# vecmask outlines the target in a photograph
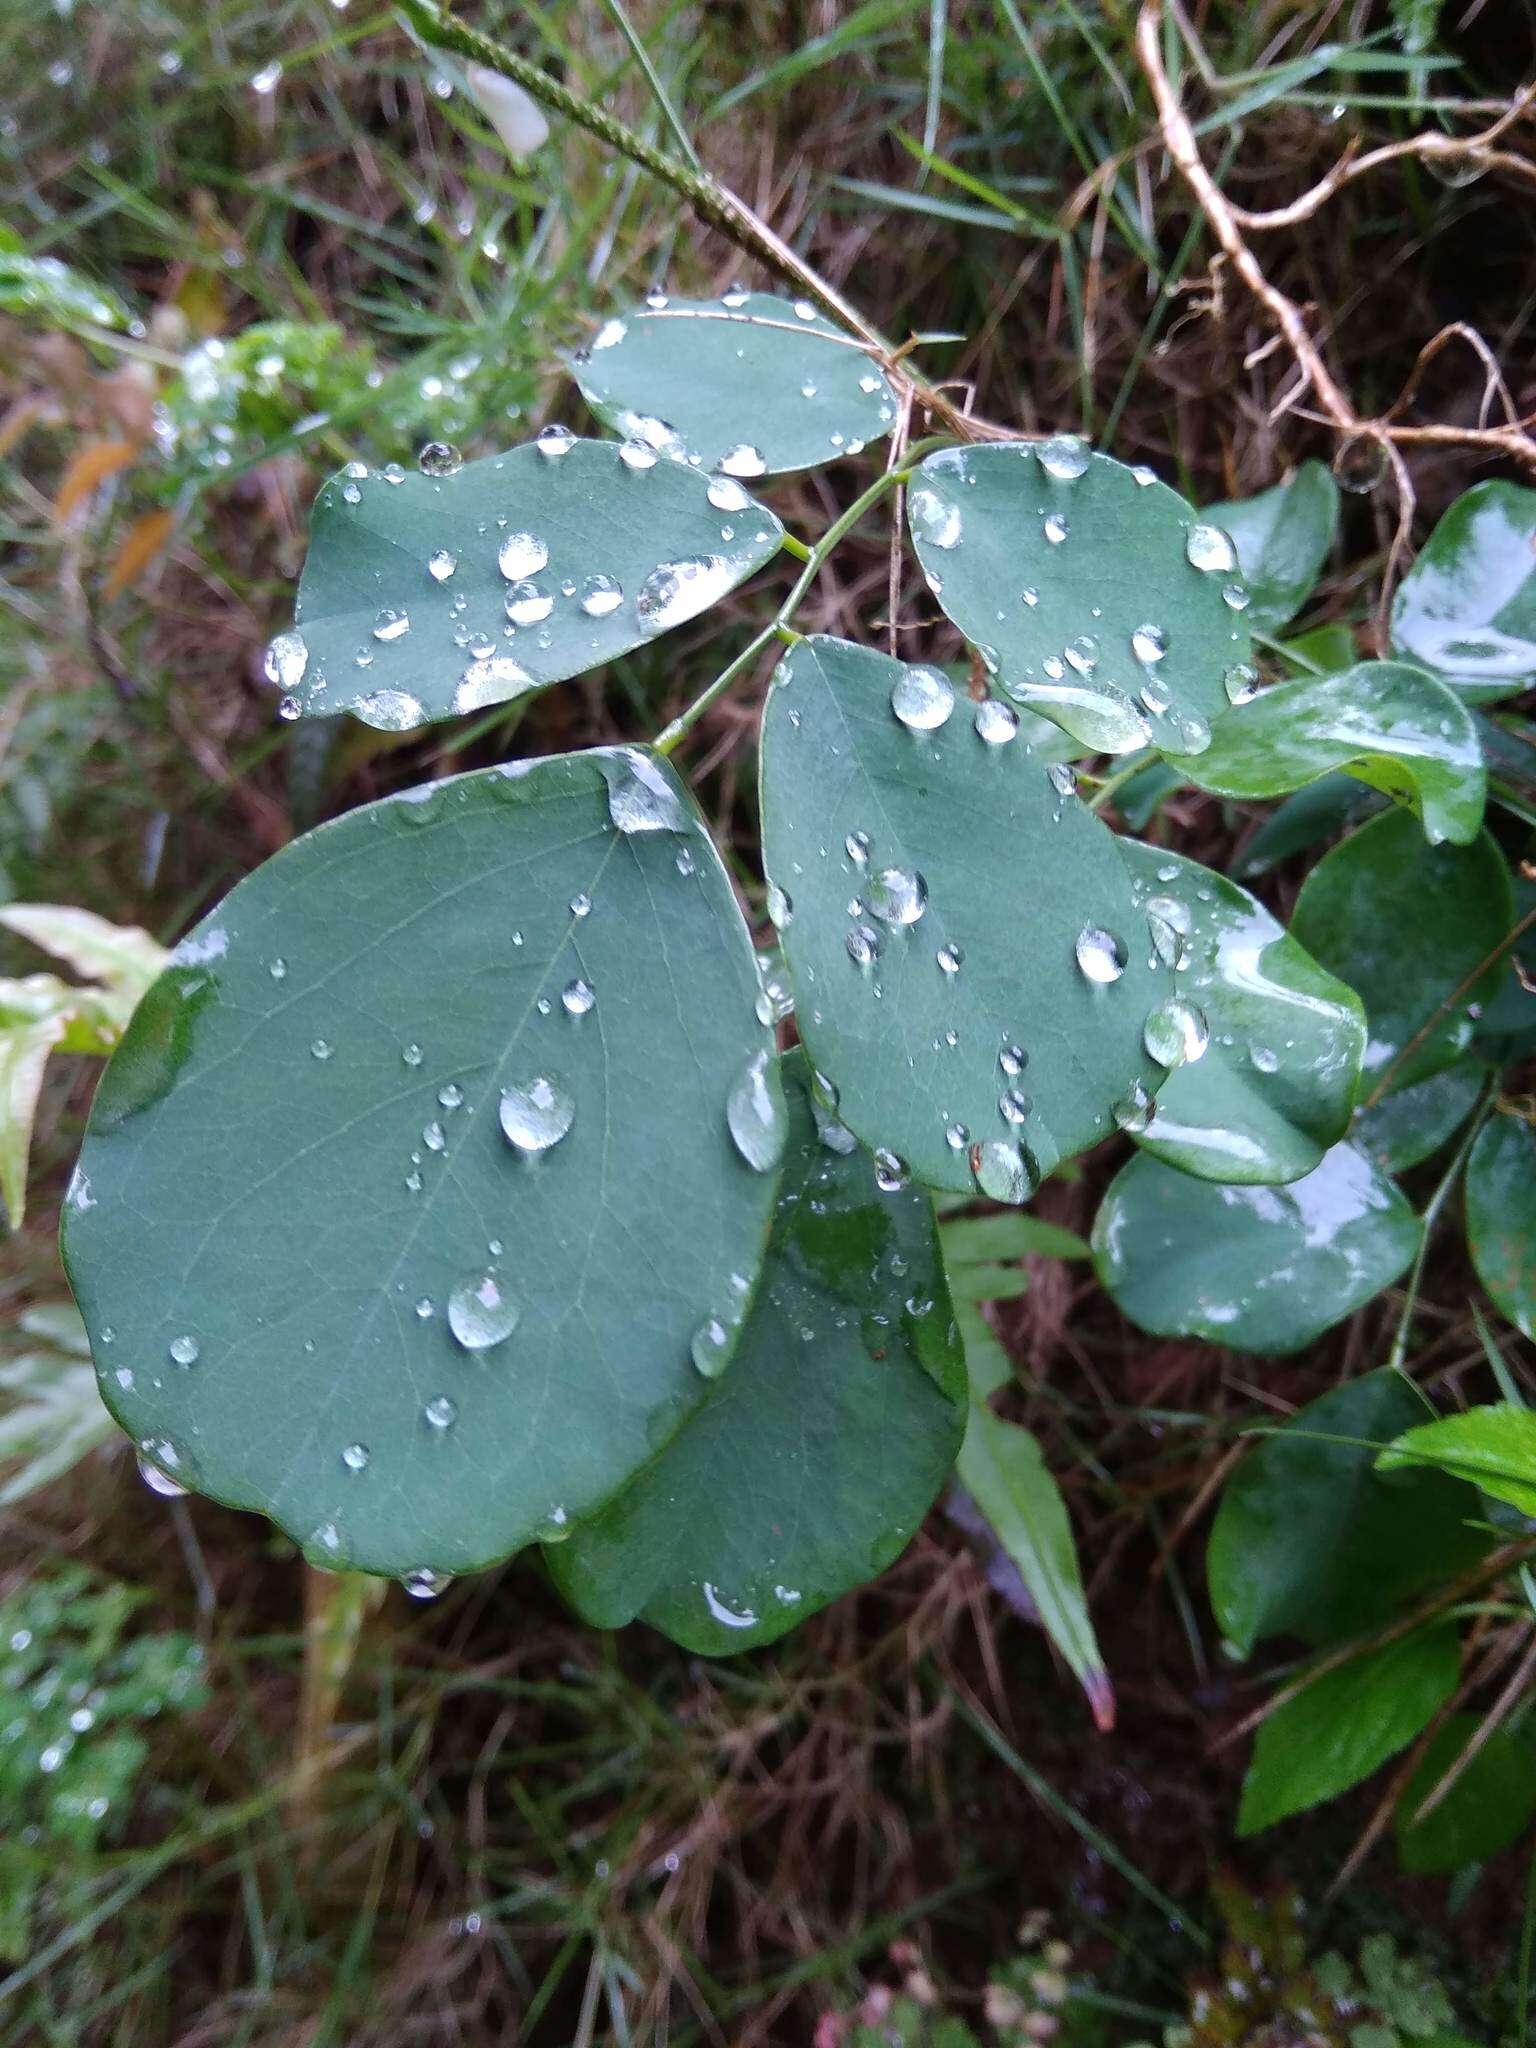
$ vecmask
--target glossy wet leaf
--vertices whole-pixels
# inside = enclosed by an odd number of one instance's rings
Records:
[[[1536,491],[1503,481],[1486,481],[1466,492],[1446,510],[1396,591],[1391,616],[1392,643],[1396,651],[1434,671],[1470,701],[1487,701],[1516,693],[1536,681]]]
[[[1430,841],[1470,842],[1481,828],[1487,779],[1472,715],[1446,686],[1403,662],[1365,662],[1342,674],[1300,678],[1268,689],[1222,724],[1205,754],[1177,762],[1190,781],[1223,796],[1261,799],[1284,794],[1340,769],[1409,805],[1421,818]]]
[[[1384,1472],[1427,1464],[1477,1486],[1481,1492],[1510,1505],[1527,1517],[1536,1517],[1536,1411],[1505,1401],[1473,1408],[1410,1428],[1377,1458],[1378,1469]]]
[[[781,664],[764,713],[761,804],[765,869],[788,916],[781,935],[796,989],[798,1029],[815,1065],[839,1090],[841,1118],[871,1147],[881,1147],[929,1186],[1023,1201],[1038,1174],[1112,1130],[1114,1103],[1160,1078],[1141,1041],[1147,1010],[1171,991],[1171,974],[1139,939],[1130,882],[1111,834],[1071,791],[1070,771],[1036,759],[1021,735],[990,744],[976,726],[988,713],[938,675],[839,640],[817,637],[794,646]],[[894,703],[932,724],[908,727]]]
[[[1110,1185],[1096,1217],[1093,1240],[1099,1277],[1124,1314],[1154,1334],[1197,1336],[1244,1351],[1273,1354],[1299,1350],[1374,1296],[1404,1272],[1417,1246],[1420,1222],[1394,1185],[1348,1144],[1338,1144],[1306,1176],[1286,1186],[1237,1186],[1197,1180],[1143,1153],[1129,1162]]]
[[[109,1406],[155,1468],[220,1500],[264,1511],[320,1562],[381,1573],[474,1568],[591,1511],[652,1458],[708,1393],[692,1347],[704,1319],[738,1320],[766,1241],[775,1177],[747,1165],[727,1125],[727,1099],[770,1039],[754,1015],[757,981],[750,938],[703,825],[668,767],[638,749],[614,748],[473,773],[361,808],[291,844],[245,881],[185,939],[139,1009],[100,1086],[65,1216],[64,1249]]]
[[[1213,1611],[1224,1636],[1245,1656],[1263,1638],[1293,1634],[1319,1646],[1367,1632],[1388,1620],[1424,1589],[1471,1566],[1487,1549],[1487,1538],[1468,1526],[1480,1511],[1472,1488],[1428,1469],[1384,1475],[1375,1469],[1376,1454],[1403,1431],[1430,1419],[1428,1402],[1404,1375],[1384,1369],[1364,1374],[1315,1400],[1249,1451],[1223,1492],[1210,1539],[1206,1569]]]
[[[1179,999],[1197,1007],[1209,1039],[1199,1057],[1172,1069],[1158,1091],[1150,1128],[1136,1136],[1144,1151],[1203,1179],[1231,1182],[1288,1182],[1310,1173],[1347,1130],[1365,1042],[1364,1014],[1355,993],[1318,966],[1262,905],[1232,882],[1191,860],[1123,838],[1118,843],[1155,948],[1174,956]]]
[[[1398,1175],[1435,1154],[1466,1121],[1487,1081],[1487,1070],[1470,1057],[1406,1088],[1391,1091],[1369,1109],[1357,1113],[1349,1140],[1385,1173]]]
[[[1456,1688],[1460,1666],[1459,1631],[1453,1622],[1418,1629],[1323,1673],[1273,1711],[1259,1726],[1243,1788],[1236,1832],[1246,1837],[1350,1789],[1407,1746]]]
[[[404,473],[397,469],[335,475],[317,497],[292,636],[280,636],[269,653],[269,674],[305,716],[349,712],[383,730],[401,730],[505,701],[611,661],[715,604],[776,553],[783,535],[778,520],[730,479],[720,483],[663,458],[638,467],[612,443],[576,439],[550,428],[538,440],[442,474]]]
[[[1361,1085],[1363,1099],[1387,1084],[1400,1089],[1456,1063],[1473,1040],[1473,1010],[1498,984],[1499,964],[1476,972],[1510,928],[1513,914],[1508,868],[1486,832],[1467,846],[1429,846],[1410,814],[1395,810],[1368,822],[1319,861],[1302,887],[1291,921],[1291,934],[1320,963],[1357,991],[1365,1005],[1369,1032]]]
[[[546,1552],[556,1582],[588,1621],[609,1628],[641,1616],[691,1651],[714,1656],[766,1643],[889,1564],[911,1536],[951,1467],[964,1425],[964,1369],[929,1200],[915,1189],[881,1193],[867,1154],[828,1148],[817,1134],[803,1055],[784,1062],[792,1130],[766,1263],[733,1362],[704,1405],[653,1464],[570,1540]]]
[[[1526,1117],[1507,1112],[1494,1115],[1477,1136],[1468,1162],[1465,1185],[1467,1241],[1478,1275],[1502,1314],[1528,1338],[1536,1342],[1536,1129]]]
[[[1420,1810],[1481,1732],[1481,1714],[1453,1714],[1435,1733],[1397,1805],[1394,1822],[1399,1862],[1409,1872],[1449,1874],[1467,1865],[1485,1862],[1520,1836],[1536,1811],[1536,1751],[1525,1728],[1500,1725],[1483,1736],[1479,1747],[1439,1803],[1421,1818]]]
[[[1227,674],[1250,660],[1246,599],[1230,541],[1149,471],[1132,469],[1064,437],[1044,444],[1002,443],[940,451],[924,460],[908,491],[908,518],[920,563],[944,611],[979,650],[1006,695],[1051,719],[1091,749],[1119,755],[1150,742],[1180,754],[1197,752],[1230,702]]]
[[[583,395],[601,421],[633,440],[693,464],[746,479],[821,466],[887,435],[896,417],[896,402],[889,383],[869,352],[807,302],[734,288],[713,300],[662,299],[661,294],[607,322],[573,365]]]
[[[1339,490],[1330,471],[1318,460],[1309,459],[1281,484],[1244,499],[1207,506],[1202,516],[1229,534],[1236,546],[1243,578],[1251,596],[1249,619],[1252,627],[1274,635],[1303,607],[1327,558],[1338,528]]]

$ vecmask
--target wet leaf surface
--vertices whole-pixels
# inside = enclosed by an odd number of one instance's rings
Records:
[[[1333,476],[1321,462],[1309,458],[1285,482],[1245,499],[1205,507],[1203,517],[1229,534],[1237,548],[1241,572],[1251,596],[1249,619],[1251,627],[1273,635],[1286,625],[1305,604],[1328,557],[1338,526],[1339,495]]]
[[[1470,701],[1487,701],[1517,693],[1536,680],[1536,491],[1498,480],[1478,484],[1455,501],[1441,518],[1394,596],[1391,625],[1393,645],[1402,654],[1436,672]]]

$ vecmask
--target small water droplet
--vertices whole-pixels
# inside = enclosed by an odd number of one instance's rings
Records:
[[[455,573],[457,566],[457,556],[449,549],[437,549],[429,557],[427,563],[428,575],[436,582],[441,583],[450,579]]]
[[[599,573],[588,577],[583,584],[579,602],[581,611],[589,617],[600,618],[610,616],[623,603],[623,591],[619,580],[610,575]]]
[[[1076,436],[1060,435],[1046,440],[1038,449],[1039,462],[1048,474],[1059,480],[1072,481],[1082,476],[1088,467],[1090,456],[1089,450],[1083,441]]]
[[[341,1461],[346,1469],[355,1473],[359,1473],[366,1469],[370,1462],[371,1453],[368,1447],[360,1442],[353,1442],[344,1447],[341,1454]]]
[[[522,582],[543,570],[548,565],[548,548],[543,540],[526,531],[517,531],[506,536],[498,550],[498,566],[503,577],[510,583]]]
[[[717,1317],[711,1316],[704,1319],[694,1332],[690,1346],[692,1361],[699,1372],[707,1379],[717,1378],[724,1370],[730,1358],[731,1333],[724,1321]]]
[[[775,1071],[770,1072],[770,1054],[765,1048],[752,1056],[728,1092],[726,1107],[727,1128],[739,1153],[749,1166],[760,1172],[774,1170],[782,1158],[787,1131],[787,1112]]]
[[[1047,776],[1057,794],[1063,798],[1075,795],[1077,788],[1077,779],[1075,771],[1069,764],[1058,762],[1049,762],[1047,766]]]
[[[638,439],[626,439],[620,443],[618,450],[619,461],[633,472],[641,473],[654,468],[659,458],[658,452],[647,443]]]
[[[502,1090],[498,1114],[505,1137],[516,1149],[525,1154],[541,1154],[560,1142],[570,1132],[576,1112],[575,1099],[557,1075],[538,1074],[524,1084]]]
[[[880,935],[871,925],[859,923],[849,929],[845,936],[845,948],[851,960],[862,969],[872,967],[878,959],[881,947]]]
[[[384,607],[378,614],[372,630],[373,638],[378,641],[387,643],[396,641],[408,634],[410,625],[408,614],[392,607]]]
[[[426,443],[418,453],[418,469],[426,476],[436,478],[454,476],[463,466],[463,456],[457,447],[445,441],[435,440]]]
[[[1164,999],[1149,1012],[1144,1026],[1143,1041],[1149,1055],[1161,1065],[1170,1070],[1202,1058],[1209,1044],[1209,1028],[1203,1012],[1180,997]]]
[[[451,1398],[445,1395],[440,1395],[427,1400],[422,1409],[422,1419],[433,1431],[442,1432],[451,1428],[457,1418],[457,1405]]]
[[[959,972],[964,960],[964,950],[957,944],[951,942],[940,947],[936,954],[936,960],[939,967],[946,975],[954,975]]]
[[[525,627],[540,623],[551,615],[555,602],[553,594],[532,581],[518,581],[509,587],[505,600],[505,612],[508,619],[514,626]]]
[[[794,915],[793,902],[790,894],[770,879],[766,885],[765,902],[769,919],[777,930],[784,931],[791,923]]]
[[[911,731],[930,731],[940,728],[951,715],[955,700],[953,684],[941,670],[925,666],[909,666],[903,668],[891,691],[891,707],[896,718]]]
[[[1254,667],[1246,663],[1235,663],[1226,668],[1223,678],[1225,691],[1230,703],[1237,706],[1248,703],[1258,694],[1259,678]]]
[[[883,923],[899,927],[913,926],[924,914],[927,903],[927,884],[918,871],[892,866],[880,869],[871,879],[867,891],[868,909]]]
[[[287,692],[298,689],[308,665],[308,649],[302,635],[296,631],[278,633],[267,645],[263,659],[264,674],[270,683]]]
[[[189,1334],[181,1334],[172,1339],[168,1348],[170,1359],[178,1366],[188,1368],[196,1364],[200,1355],[200,1347],[196,1338]]]
[[[1115,1122],[1120,1129],[1132,1135],[1140,1134],[1148,1129],[1152,1121],[1154,1110],[1153,1099],[1145,1086],[1138,1080],[1132,1083],[1126,1094],[1114,1103],[1112,1111]]]
[[[1003,1073],[1011,1078],[1023,1072],[1028,1063],[1028,1056],[1024,1048],[1015,1043],[1008,1043],[1003,1046],[998,1056],[998,1066]]]
[[[1223,600],[1230,609],[1241,611],[1247,608],[1250,602],[1250,594],[1244,586],[1234,581],[1223,586],[1222,593]]]
[[[310,1048],[311,1056],[318,1061],[324,1062],[330,1059],[333,1053],[333,1048],[329,1042],[323,1038],[316,1038],[311,1044]]]
[[[642,632],[651,637],[687,622],[717,602],[730,588],[735,576],[731,564],[720,556],[711,554],[660,564],[647,575],[636,594],[635,609]]]
[[[999,746],[1013,740],[1017,733],[1019,720],[1015,711],[995,698],[987,698],[977,705],[974,718],[975,731],[988,745]]]
[[[1168,649],[1168,641],[1166,633],[1162,627],[1153,623],[1144,623],[1133,630],[1131,637],[1132,653],[1138,661],[1144,664],[1154,663],[1164,658]]]
[[[847,834],[844,844],[847,857],[854,866],[862,870],[868,864],[871,842],[868,834],[858,831]]]
[[[1003,1091],[999,1098],[999,1112],[1005,1121],[1016,1126],[1026,1122],[1032,1108],[1032,1099],[1024,1090],[1012,1088]]]
[[[150,1490],[163,1498],[174,1499],[185,1495],[188,1487],[175,1475],[184,1469],[185,1462],[177,1446],[169,1438],[145,1438],[139,1443],[137,1465],[141,1479]]]
[[[628,835],[659,831],[682,832],[686,824],[684,809],[676,787],[658,761],[637,747],[615,750],[616,757],[607,769],[607,794],[610,819],[618,830]]]
[[[1068,537],[1069,525],[1066,517],[1056,511],[1045,515],[1042,526],[1042,532],[1047,543],[1057,547]]]
[[[404,1574],[400,1582],[406,1593],[415,1599],[425,1601],[436,1597],[451,1584],[451,1574],[420,1568]]]
[[[893,1152],[883,1148],[874,1152],[875,1177],[877,1186],[882,1192],[893,1193],[901,1191],[908,1183],[909,1171],[905,1162]]]
[[[1340,486],[1353,494],[1364,495],[1379,487],[1386,478],[1390,464],[1388,446],[1384,440],[1367,435],[1356,434],[1346,439],[1336,453],[1332,466],[1333,472]]]
[[[1118,980],[1125,971],[1128,955],[1124,941],[1115,934],[1101,927],[1089,925],[1083,928],[1074,944],[1078,967],[1087,979],[1097,984],[1109,984]]]
[[[764,475],[766,468],[765,459],[759,449],[751,443],[739,443],[728,449],[721,459],[720,468],[728,476],[739,479]]]
[[[577,438],[570,429],[559,423],[551,423],[540,430],[535,440],[535,445],[542,456],[550,460],[558,459],[568,453]]]

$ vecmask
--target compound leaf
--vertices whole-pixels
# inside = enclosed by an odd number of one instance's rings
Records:
[[[1513,915],[1509,871],[1493,840],[1484,832],[1468,846],[1428,846],[1410,814],[1396,810],[1372,819],[1326,855],[1307,876],[1291,919],[1291,934],[1318,962],[1352,987],[1364,1002],[1369,1029],[1361,1087],[1367,1097],[1387,1078],[1396,1089],[1430,1077],[1457,1061],[1473,1039],[1475,1007],[1497,987],[1502,961],[1477,971],[1509,930]]]
[[[101,1084],[65,1216],[64,1249],[108,1404],[158,1475],[268,1515],[322,1562],[381,1574],[478,1567],[592,1511],[655,1455],[705,1397],[760,1263],[773,1201],[773,1142],[784,1121],[748,931],[706,832],[669,767],[639,749],[612,748],[465,775],[358,809],[292,843],[245,881],[185,939],[139,1009]]]
[[[267,675],[284,691],[287,716],[347,712],[382,730],[403,730],[512,699],[615,659],[709,608],[772,557],[783,539],[779,521],[731,478],[710,478],[644,449],[576,439],[562,428],[547,428],[536,441],[495,456],[432,474],[353,467],[327,482],[317,499],[292,632],[279,635],[268,650]]]
[[[648,1469],[569,1541],[546,1552],[555,1582],[590,1623],[613,1628],[640,1615],[692,1652],[720,1655],[768,1642],[888,1564],[910,1538],[954,1462],[964,1419],[964,1365],[940,1257],[931,1203],[916,1189],[880,1193],[867,1154],[832,1149],[819,1138],[804,1057],[797,1052],[784,1062],[791,1128],[780,1195],[761,1282],[729,1371],[701,1409]]]
[[[1258,799],[1285,794],[1339,769],[1411,806],[1431,842],[1470,843],[1481,828],[1486,796],[1486,770],[1472,715],[1447,686],[1404,662],[1364,662],[1342,674],[1303,677],[1268,689],[1219,727],[1208,751],[1175,763],[1188,780],[1221,796]]]
[[[1364,1014],[1355,993],[1318,966],[1261,904],[1232,882],[1193,861],[1123,838],[1118,842],[1157,952],[1177,966],[1180,1000],[1187,1006],[1188,1028],[1159,1041],[1159,1050],[1197,1054],[1174,1067],[1158,1092],[1150,1126],[1136,1138],[1144,1150],[1189,1174],[1222,1182],[1290,1182],[1312,1171],[1347,1130],[1365,1044]]]
[[[1477,1407],[1413,1427],[1382,1452],[1376,1463],[1380,1471],[1393,1471],[1408,1466],[1431,1465],[1476,1485],[1483,1493],[1507,1503],[1527,1517],[1536,1516],[1536,1412],[1513,1403],[1503,1402]]]
[[[919,560],[943,609],[978,650],[1008,696],[1051,719],[1093,750],[1119,754],[1151,743],[1181,755],[1199,752],[1232,697],[1251,689],[1250,638],[1232,541],[1147,470],[1129,468],[1067,436],[1041,444],[999,443],[940,451],[923,461],[908,493],[908,516]]]
[[[1132,1159],[1110,1184],[1095,1220],[1093,1239],[1098,1276],[1124,1313],[1145,1330],[1161,1335],[1194,1335],[1244,1351],[1276,1354],[1299,1350],[1398,1278],[1414,1254],[1422,1226],[1397,1189],[1348,1143],[1330,1149],[1315,1170],[1287,1186],[1241,1186],[1197,1180],[1145,1154]]]
[[[1172,975],[1138,938],[1130,881],[1111,834],[1074,794],[1071,771],[1036,759],[1002,702],[958,698],[944,676],[832,638],[801,641],[781,662],[764,714],[761,801],[764,859],[798,1001],[798,1027],[814,1065],[840,1092],[840,1115],[860,1138],[933,1187],[1024,1201],[1041,1174],[1112,1129],[1114,1104],[1160,1076],[1141,1043],[1148,1010],[1168,997]]]
[[[1483,702],[1515,694],[1536,682],[1536,491],[1502,481],[1486,481],[1467,491],[1446,510],[1395,594],[1390,624],[1395,650],[1439,674],[1468,701]]]
[[[1244,1837],[1350,1789],[1411,1742],[1455,1689],[1460,1669],[1459,1630],[1453,1622],[1421,1628],[1320,1675],[1268,1715],[1260,1725],[1242,1791],[1236,1834]]]
[[[896,399],[876,360],[854,338],[824,317],[810,302],[732,288],[718,300],[696,301],[665,298],[659,293],[604,325],[573,366],[582,394],[599,419],[641,446],[741,479],[819,467],[888,434],[896,416]]]
[[[1468,1524],[1480,1512],[1474,1489],[1433,1470],[1416,1470],[1384,1475],[1373,1468],[1377,1453],[1404,1431],[1429,1418],[1428,1404],[1405,1375],[1383,1368],[1355,1379],[1312,1402],[1250,1452],[1224,1490],[1211,1534],[1206,1567],[1213,1610],[1225,1637],[1245,1656],[1261,1638],[1293,1634],[1319,1646],[1360,1634],[1386,1621],[1425,1588],[1468,1567],[1487,1550],[1487,1538]]]
[[[1251,596],[1249,619],[1252,627],[1273,635],[1286,625],[1302,607],[1313,588],[1334,541],[1339,515],[1339,489],[1330,471],[1320,462],[1310,458],[1282,483],[1245,499],[1208,506],[1202,516],[1230,536],[1236,547],[1242,575]]]
[[[1526,1119],[1508,1112],[1492,1117],[1475,1139],[1466,1174],[1466,1216],[1468,1245],[1477,1273],[1498,1308],[1526,1337],[1536,1342],[1536,1131]]]

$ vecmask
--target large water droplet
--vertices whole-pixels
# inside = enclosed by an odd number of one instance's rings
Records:
[[[505,598],[505,611],[508,619],[514,626],[525,627],[540,623],[550,615],[554,606],[554,595],[537,584],[529,581],[519,581],[511,585]]]
[[[1154,623],[1144,623],[1133,630],[1131,637],[1132,653],[1138,661],[1144,664],[1154,663],[1164,658],[1168,649],[1168,641],[1166,633],[1162,627]]]
[[[263,664],[266,680],[286,692],[298,689],[307,668],[308,650],[302,635],[295,630],[277,634],[266,646]]]
[[[573,1017],[584,1017],[595,1007],[596,997],[594,989],[586,979],[578,976],[565,986],[561,993],[561,1002],[567,1013]]]
[[[455,573],[457,566],[457,556],[449,549],[437,549],[429,557],[427,563],[428,575],[436,582],[441,583],[450,579]]]
[[[1172,1069],[1197,1060],[1205,1053],[1209,1043],[1209,1028],[1203,1013],[1194,1005],[1176,997],[1164,1000],[1149,1012],[1144,1026],[1143,1039],[1148,1054],[1165,1068]]]
[[[979,1191],[993,1201],[1018,1207],[1028,1200],[1039,1184],[1039,1173],[1027,1148],[1009,1141],[997,1139],[983,1142],[971,1148],[972,1173]]]
[[[682,832],[687,824],[682,802],[673,783],[655,759],[636,748],[617,749],[618,757],[610,768],[605,764],[609,813],[613,824],[625,835],[657,831]]]
[[[498,566],[504,578],[513,583],[522,582],[543,570],[548,564],[548,548],[543,540],[526,531],[517,531],[506,536],[498,551]]]
[[[503,1132],[511,1144],[525,1154],[540,1154],[557,1144],[571,1129],[576,1111],[575,1100],[557,1075],[541,1074],[518,1086],[503,1089],[498,1112]]]
[[[496,1274],[485,1272],[461,1281],[450,1293],[447,1306],[447,1321],[451,1334],[466,1351],[477,1352],[487,1350],[503,1342],[512,1334],[520,1318],[520,1308],[507,1296]],[[520,1150],[542,1150],[548,1147],[522,1144]],[[505,1105],[508,1098],[503,1097],[503,1121],[505,1129]]]
[[[420,1567],[403,1575],[399,1583],[412,1598],[425,1601],[436,1597],[452,1583],[451,1574]]]
[[[1235,548],[1229,536],[1221,528],[1206,524],[1197,524],[1189,529],[1186,540],[1186,555],[1189,562],[1203,573],[1229,575],[1236,571],[1238,564]]]
[[[418,456],[418,467],[425,476],[437,478],[455,475],[463,466],[463,457],[459,449],[452,444],[444,441],[429,441],[420,450]]]
[[[717,1317],[711,1316],[704,1319],[694,1332],[690,1346],[692,1361],[699,1372],[708,1379],[717,1378],[724,1370],[731,1356],[731,1333],[726,1323]]]
[[[920,485],[912,490],[909,500],[909,515],[918,538],[934,548],[946,551],[955,547],[962,537],[962,514],[958,504],[927,485]]]
[[[930,731],[940,728],[951,715],[955,700],[954,689],[948,677],[936,668],[924,666],[904,667],[892,688],[891,703],[893,714],[909,730]]]
[[[177,1445],[167,1438],[145,1438],[139,1443],[137,1464],[140,1477],[149,1489],[162,1497],[172,1499],[184,1496],[188,1488],[177,1475],[185,1470],[185,1461]]]
[[[1038,450],[1039,462],[1048,474],[1059,480],[1070,481],[1081,477],[1088,467],[1090,456],[1088,448],[1077,436],[1059,435],[1046,440]]]
[[[727,1093],[726,1118],[731,1137],[743,1159],[756,1171],[772,1171],[782,1159],[787,1130],[787,1112],[775,1071],[770,1071],[770,1054],[765,1048],[752,1056]]]
[[[357,711],[364,721],[380,730],[398,732],[413,730],[425,722],[426,714],[420,701],[410,693],[392,689],[381,689],[357,699]]]
[[[529,672],[510,656],[497,655],[471,663],[460,675],[453,701],[454,711],[461,715],[503,702],[531,685],[534,680]]]
[[[1091,925],[1083,928],[1075,942],[1075,952],[1078,966],[1087,979],[1098,984],[1108,984],[1117,981],[1125,971],[1128,955],[1124,941],[1115,934],[1101,927]]]
[[[721,459],[720,468],[728,476],[735,478],[757,477],[765,473],[766,463],[761,452],[751,443],[740,443],[727,450]]]
[[[730,588],[734,577],[731,565],[720,555],[704,555],[659,565],[643,580],[636,597],[636,611],[641,630],[651,637],[688,621],[719,600]]]
[[[867,891],[867,904],[871,913],[886,924],[903,927],[913,925],[923,916],[927,903],[927,884],[918,871],[892,866],[880,869],[871,879]]]
[[[974,725],[977,734],[990,746],[1000,746],[1014,739],[1018,730],[1018,718],[1013,709],[994,698],[988,697],[975,708]]]
[[[540,454],[547,459],[557,459],[567,454],[577,438],[567,427],[558,423],[551,423],[543,428],[536,437],[535,444]]]
[[[617,578],[602,572],[588,577],[583,585],[579,602],[581,611],[589,617],[598,618],[610,616],[623,603],[623,589]]]

